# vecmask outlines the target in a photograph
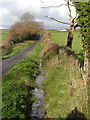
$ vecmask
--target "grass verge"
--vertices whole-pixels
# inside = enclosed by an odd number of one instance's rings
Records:
[[[3,77],[3,81],[2,83],[3,87],[2,92],[2,115],[3,119],[22,119],[26,120],[30,119],[31,106],[33,101],[32,91],[35,87],[35,79],[38,73],[39,65],[39,53],[41,49],[40,44],[36,45],[35,49],[31,52],[23,59],[17,64]]]
[[[12,50],[11,52],[11,50],[7,52],[7,49],[5,53],[6,54],[2,54],[2,59],[5,59],[15,55],[16,54],[20,52],[29,46],[33,41],[27,41],[23,43],[19,43],[15,45],[14,46]]]
[[[67,118],[68,115],[72,113],[73,109],[74,110],[74,112],[76,107],[78,111],[85,114],[87,117],[88,110],[87,99],[88,101],[87,89],[88,88],[84,87],[84,82],[81,77],[81,72],[79,67],[74,64],[76,64],[74,60],[72,58],[62,55],[54,55],[50,60],[44,61],[44,67],[46,75],[46,78],[43,83],[45,91],[45,106],[46,118]],[[77,116],[71,116],[71,118],[75,118]]]
[[[43,39],[45,39],[43,43],[47,43],[43,45],[44,49],[44,51],[48,53],[49,51],[49,55],[47,56],[46,57],[44,53],[43,56],[43,62],[46,78],[43,82],[45,94],[45,111],[46,115],[45,118],[58,118],[62,120],[64,119],[67,120],[86,120],[86,119],[88,115],[88,92],[87,85],[86,87],[84,81],[82,78],[82,71],[80,68],[80,64],[79,64],[77,59],[75,56],[75,54],[67,54],[67,51],[72,53],[74,53],[70,50],[68,51],[68,48],[64,49],[65,48],[61,48],[58,50],[60,51],[55,53],[53,50],[55,48],[51,49],[50,47],[51,43],[50,36],[48,32],[47,31]],[[52,56],[51,54],[52,52],[53,54]],[[51,55],[51,57],[49,56]],[[48,48],[50,49],[47,49]]]

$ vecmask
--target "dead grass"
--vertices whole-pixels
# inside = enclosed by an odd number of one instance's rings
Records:
[[[46,30],[45,29],[43,38],[44,40],[42,48],[43,46],[43,56],[45,57],[49,57],[53,55],[55,54],[53,53],[58,53],[59,51],[59,45],[55,43],[51,40],[50,32]]]
[[[73,51],[71,51],[71,49],[66,46],[61,46],[55,43],[51,40],[51,36],[49,31],[48,30],[44,30],[44,34],[43,38],[44,40],[42,45],[43,49],[43,55],[44,57],[48,57],[52,56],[56,54],[60,54],[59,53],[64,55],[71,56],[69,57],[73,59],[74,62],[75,60],[75,64],[78,63],[76,64],[80,66],[80,62],[79,59],[78,59]]]

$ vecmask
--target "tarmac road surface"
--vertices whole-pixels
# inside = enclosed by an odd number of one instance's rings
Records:
[[[39,40],[37,40],[31,44],[30,45],[30,46],[19,53],[9,58],[3,60],[2,63],[2,76],[4,76],[6,72],[7,72],[17,63],[29,53],[33,50],[34,47],[38,44]]]

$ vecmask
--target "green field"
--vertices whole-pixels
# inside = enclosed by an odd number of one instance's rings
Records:
[[[0,29],[0,43],[2,43],[5,39],[7,36],[9,32],[9,29]]]
[[[67,40],[68,32],[51,32],[51,37],[53,41],[62,46],[65,46],[67,42]],[[75,53],[79,53],[82,49],[82,42],[80,37],[78,36],[80,36],[80,32],[74,32],[74,38],[72,48],[73,51],[74,49]]]

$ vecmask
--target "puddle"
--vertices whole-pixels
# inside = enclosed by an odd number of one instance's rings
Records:
[[[32,117],[30,118],[34,118],[32,119],[37,118],[43,118],[44,116],[44,92],[43,90],[42,81],[45,79],[44,70],[42,67],[42,63],[40,59],[40,63],[39,68],[40,73],[37,77],[36,82],[38,86],[33,92],[33,93],[37,100],[33,103],[32,107],[32,111],[30,116]]]

